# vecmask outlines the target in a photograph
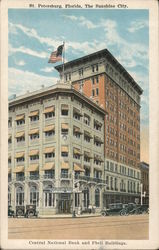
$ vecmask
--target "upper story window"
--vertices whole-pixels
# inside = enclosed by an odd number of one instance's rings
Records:
[[[97,120],[94,120],[94,128],[99,131],[101,131],[102,123]]]
[[[96,88],[96,95],[99,95],[99,90],[100,89]]]
[[[80,69],[79,70],[79,76],[83,76],[83,68],[82,68]]]
[[[50,125],[44,128],[45,136],[45,137],[49,137],[55,135],[55,125],[53,124],[54,125]]]
[[[61,106],[61,115],[64,116],[68,116],[68,110],[69,112],[68,105],[64,104],[63,104]]]
[[[8,120],[8,128],[12,127],[12,119],[11,116]]]
[[[75,126],[73,128],[73,134],[76,138],[80,138],[80,137],[82,133],[80,130],[81,129]]]
[[[49,119],[50,118],[55,117],[55,108],[56,107],[53,106],[45,108],[44,112],[45,116],[45,119]]]
[[[24,160],[24,157],[20,157],[16,159],[16,162],[24,162],[25,158]]]
[[[30,157],[31,162],[32,161],[37,160],[39,160],[39,155],[33,155],[31,156]]]
[[[101,140],[102,139],[97,136],[94,136],[94,144],[97,146],[101,146],[102,143],[103,145],[103,141]]]
[[[97,72],[98,70],[98,64],[94,64],[96,65],[92,65],[92,72]]]
[[[39,130],[37,129],[33,129],[29,132],[30,138],[31,140],[35,140],[39,138]]]
[[[81,110],[79,110],[75,108],[73,108],[73,118],[77,119],[75,120],[80,120],[80,118],[82,115],[80,111]]]
[[[25,134],[23,130],[22,132],[20,132],[16,133],[16,136],[17,142],[21,142],[25,141]]]
[[[31,122],[35,122],[39,120],[39,111],[31,111],[29,115],[30,119]]]
[[[19,126],[25,124],[25,115],[23,114],[21,115],[17,115],[16,118],[16,122],[17,126]]]
[[[10,134],[8,137],[8,144],[11,144],[12,142],[12,136]]]
[[[95,90],[93,88],[92,92],[92,96],[95,96]]]
[[[80,149],[74,148],[73,151],[73,158],[78,159],[80,159],[81,155],[82,155]]]
[[[54,158],[55,156],[55,152],[50,152],[52,153],[46,153],[45,155],[45,159],[50,158]]]
[[[64,135],[68,135],[69,129],[69,127],[67,123],[62,123],[61,126],[61,134]]]
[[[16,162],[24,162],[25,158],[23,157],[25,157],[25,153],[23,152],[17,152],[15,156],[16,160]]]
[[[65,80],[67,81],[71,80],[71,73],[67,73],[69,74],[65,74]]]
[[[68,157],[68,152],[69,154],[68,147],[69,146],[62,146],[61,149],[61,156],[64,157]]]
[[[88,115],[84,114],[84,123],[89,126],[90,126],[90,123],[91,119]]]

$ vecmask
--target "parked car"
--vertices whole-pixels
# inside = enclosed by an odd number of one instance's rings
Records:
[[[108,208],[106,208],[101,211],[101,215],[103,216],[116,215],[124,215],[122,214],[123,208],[123,204],[121,203],[112,203],[114,204],[110,204],[109,203]]]
[[[8,206],[8,217],[15,217],[15,213],[13,209],[12,210],[12,206]]]
[[[138,210],[140,214],[144,214],[149,213],[149,205],[148,204],[144,204],[140,206],[139,205]]]
[[[38,214],[36,210],[36,205],[26,205],[26,210],[25,217],[29,218],[27,217],[33,217],[33,216],[37,217],[38,215]]]
[[[16,206],[16,217],[20,217],[18,216],[22,217],[20,216],[25,216],[25,206],[19,205],[20,206]]]

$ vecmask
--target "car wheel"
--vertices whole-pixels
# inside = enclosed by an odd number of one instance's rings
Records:
[[[106,213],[104,212],[101,213],[102,216],[106,216]]]
[[[20,208],[17,212],[17,216],[22,216],[23,214],[23,212]]]
[[[31,209],[28,213],[28,217],[33,217],[34,215],[34,211],[32,210]]]

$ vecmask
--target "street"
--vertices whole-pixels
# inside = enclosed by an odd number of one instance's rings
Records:
[[[41,219],[11,218],[8,219],[8,238],[11,239],[61,239],[84,239],[82,240],[91,239],[99,239],[105,240],[109,239],[114,240],[135,240],[148,239],[149,219],[147,214],[145,215],[117,216],[100,217],[78,218],[46,218]]]

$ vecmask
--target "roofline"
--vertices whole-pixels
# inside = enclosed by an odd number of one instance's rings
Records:
[[[106,56],[112,60],[114,61],[114,62],[122,73],[126,74],[125,75],[129,80],[132,84],[134,84],[140,95],[143,93],[143,89],[139,86],[133,78],[128,72],[118,61],[107,49],[103,49],[103,50],[98,51],[88,55],[75,59],[64,64],[66,69],[67,66],[71,66],[73,64],[86,60],[90,57],[92,58],[98,55],[99,56]],[[61,65],[58,65],[54,67],[58,72],[62,71],[63,67],[63,64],[59,64]]]
[[[72,87],[73,88],[68,88],[56,87],[56,88],[44,90],[43,92],[33,94],[25,97],[23,95],[21,99],[19,96],[18,100],[15,99],[9,102],[9,107],[12,107],[21,104],[25,102],[29,102],[29,101],[33,100],[33,98],[37,99],[45,97],[52,94],[61,93],[67,93],[74,94],[74,95],[88,103],[88,104],[92,106],[97,110],[104,115],[107,113],[106,110],[105,110],[89,98],[83,94],[82,94],[76,90]]]

